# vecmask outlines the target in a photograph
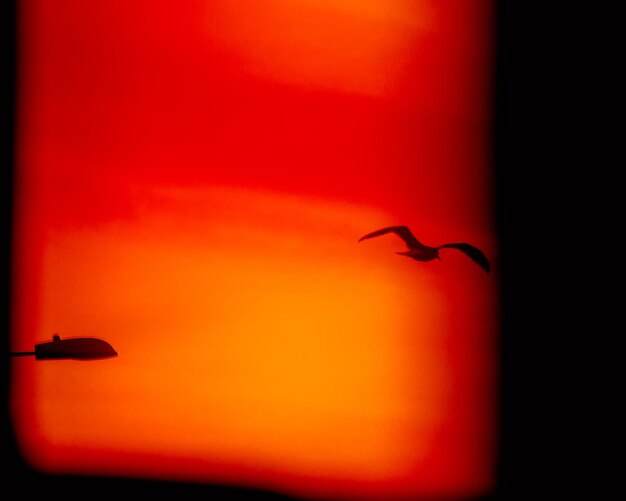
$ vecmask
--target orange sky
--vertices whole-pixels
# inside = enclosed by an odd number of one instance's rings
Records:
[[[303,496],[390,500],[414,495],[463,496],[486,493],[494,482],[495,407],[498,268],[490,171],[490,2],[338,1],[133,1],[19,1],[20,25],[15,231],[14,320],[11,348],[23,352],[59,333],[63,337],[95,336],[110,342],[120,356],[99,361],[37,361],[26,356],[12,360],[12,416],[21,449],[32,466],[45,472],[111,475],[215,483],[238,483]],[[381,226],[409,224],[424,243],[470,242],[485,250],[494,268],[489,275],[457,251],[442,251],[442,261],[420,263],[393,254],[404,247],[394,235],[357,244],[358,237]]]

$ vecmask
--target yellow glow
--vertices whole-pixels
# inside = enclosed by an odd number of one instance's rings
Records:
[[[384,214],[349,205],[239,190],[215,189],[195,192],[165,190],[153,194],[144,214],[135,221],[105,225],[96,231],[68,230],[53,236],[47,250],[40,341],[59,331],[65,337],[87,335],[107,339],[120,355],[104,364],[40,364],[35,377],[37,416],[41,437],[59,446],[149,452],[175,457],[201,457],[240,464],[258,464],[292,473],[312,475],[323,470],[327,477],[384,479],[410,468],[425,451],[443,411],[444,371],[438,365],[440,301],[424,278],[407,277],[402,259],[381,260],[379,252],[356,243],[363,230],[386,222]],[[52,457],[36,459],[46,470],[69,466]]]

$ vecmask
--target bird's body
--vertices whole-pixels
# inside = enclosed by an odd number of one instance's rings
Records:
[[[379,236],[390,233],[394,233],[402,239],[409,250],[396,252],[396,253],[419,261],[425,262],[437,259],[441,259],[439,251],[446,248],[455,249],[464,253],[486,271],[490,272],[490,264],[486,256],[481,250],[470,244],[464,242],[454,243],[449,243],[437,246],[428,246],[420,243],[407,226],[393,226],[380,229],[365,235],[358,240],[359,242],[363,240]]]

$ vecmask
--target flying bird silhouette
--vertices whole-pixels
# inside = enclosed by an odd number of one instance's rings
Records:
[[[440,259],[439,250],[445,248],[456,249],[464,253],[486,271],[490,272],[490,264],[484,253],[476,247],[467,243],[449,243],[433,247],[422,244],[413,234],[407,226],[393,226],[380,229],[367,234],[361,237],[358,242],[375,237],[390,233],[394,233],[402,239],[408,248],[407,251],[396,252],[397,254],[412,258],[416,260],[425,262],[435,259]]]

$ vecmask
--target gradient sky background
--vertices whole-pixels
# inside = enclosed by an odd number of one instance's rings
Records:
[[[419,494],[460,497],[488,492],[495,479],[497,298],[498,270],[490,158],[492,2],[369,0],[218,1],[20,0],[19,60],[12,350],[25,352],[54,335],[99,337],[111,343],[120,356],[93,362],[12,359],[11,413],[20,446],[30,465],[45,472],[108,475],[247,485],[301,496],[391,500]],[[393,254],[404,245],[392,235],[357,243],[358,237],[384,225],[408,224],[425,244],[466,241],[483,248],[493,264],[490,275],[455,250],[442,251],[442,261],[421,263]]]

